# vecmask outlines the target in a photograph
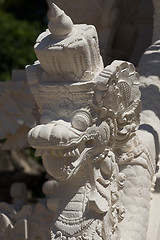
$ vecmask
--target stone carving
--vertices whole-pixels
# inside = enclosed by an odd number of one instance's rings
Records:
[[[101,54],[105,63],[105,64],[109,64],[115,59],[121,59],[125,60],[129,59],[135,44],[137,38],[138,30],[136,23],[137,14],[137,10],[139,5],[140,0],[133,1],[117,0],[95,0],[91,1],[87,0],[80,1],[66,0],[47,0],[49,7],[48,17],[50,16],[52,3],[56,4],[61,8],[63,8],[68,15],[71,16],[72,20],[77,24],[83,23],[88,24],[93,24],[96,28],[98,33],[100,45]],[[128,33],[126,36],[126,32]]]
[[[35,45],[35,51],[38,58],[34,65],[25,67],[29,85],[39,109],[41,117],[40,124],[29,131],[29,142],[36,150],[36,154],[42,156],[45,167],[51,178],[43,185],[43,190],[47,197],[47,205],[50,210],[47,209],[45,200],[35,205],[28,205],[22,206],[26,199],[20,199],[13,186],[11,192],[14,199],[14,205],[0,203],[0,240],[16,239],[67,240],[107,240],[129,240],[144,240],[149,239],[158,240],[159,235],[159,224],[158,220],[154,231],[149,229],[147,236],[150,202],[155,182],[154,174],[159,153],[159,107],[157,103],[159,98],[159,69],[155,63],[158,59],[159,42],[154,43],[143,56],[139,65],[140,76],[140,84],[142,91],[143,111],[140,118],[141,106],[139,84],[139,76],[130,62],[116,61],[104,68],[102,60],[99,52],[97,35],[94,27],[83,24],[74,25],[69,17],[61,10],[53,4],[50,21],[47,30],[39,36]],[[148,103],[149,95],[153,96],[156,104]]]
[[[51,180],[45,184],[44,189],[47,195],[47,205],[54,213],[53,222],[51,228],[51,239],[68,239],[72,240],[85,239],[91,240],[96,239],[134,239],[139,240],[146,239],[152,180],[155,172],[155,156],[150,153],[147,147],[139,138],[141,131],[137,132],[140,123],[139,116],[141,108],[139,85],[139,77],[131,63],[116,61],[104,68],[99,52],[97,35],[94,27],[85,25],[74,25],[69,17],[64,14],[56,5],[52,4],[51,16],[47,30],[38,37],[35,49],[38,60],[35,64],[26,68],[27,76],[31,91],[39,108],[41,116],[41,124],[31,129],[28,136],[30,145],[36,148],[36,154],[41,155],[46,171],[56,180]],[[137,211],[138,206],[141,211]]]

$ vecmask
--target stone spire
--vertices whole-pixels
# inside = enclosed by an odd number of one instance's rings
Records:
[[[50,20],[48,26],[49,29],[39,35],[34,46],[35,53],[39,61],[37,64],[40,64],[41,72],[41,77],[38,77],[37,82],[45,83],[70,83],[87,82],[92,81],[102,70],[104,68],[102,59],[100,55],[98,39],[97,33],[95,27],[91,25],[81,24],[73,24],[72,20],[58,7],[54,4],[52,4],[52,10]]]
[[[54,37],[58,37],[59,38],[64,37],[70,33],[72,31],[73,27],[73,23],[70,17],[65,14],[64,11],[63,11],[59,8],[53,3],[52,2],[52,7],[51,14],[49,22],[48,27],[50,31]]]

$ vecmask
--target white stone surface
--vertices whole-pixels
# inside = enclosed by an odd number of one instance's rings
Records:
[[[122,239],[145,240],[147,231],[149,214],[152,181],[155,170],[155,153],[149,153],[149,145],[143,143],[143,138],[139,140],[142,130],[137,131],[139,124],[139,115],[141,108],[139,85],[139,77],[132,64],[121,61],[116,61],[104,68],[96,45],[96,49],[92,48],[97,37],[94,27],[83,25],[73,25],[64,12],[60,10],[53,3],[49,29],[38,37],[35,47],[35,51],[39,60],[34,65],[26,67],[28,82],[41,114],[41,124],[30,130],[28,137],[30,143],[36,150],[36,154],[41,155],[46,170],[55,180],[51,180],[45,184],[44,190],[47,195],[47,205],[55,214],[51,230],[51,239],[93,239]],[[77,79],[80,63],[74,59],[79,59],[86,70],[81,72]],[[51,30],[54,25],[58,34]],[[63,65],[66,55],[68,61]],[[86,60],[80,57],[82,52]],[[61,31],[57,31],[57,26],[60,26]],[[82,41],[76,36],[81,36]]]
[[[26,200],[20,199],[13,186],[12,191],[16,206],[0,203],[0,240],[31,239],[49,240],[51,235],[51,240],[159,240],[160,227],[159,212],[154,205],[158,208],[159,193],[156,193],[151,201],[155,180],[156,161],[159,156],[159,138],[160,134],[159,115],[159,40],[146,51],[139,64],[140,78],[140,84],[142,91],[143,110],[140,118],[141,106],[139,84],[139,76],[136,72],[134,66],[130,63],[122,61],[116,61],[104,68],[98,46],[98,40],[95,28],[89,25],[74,25],[69,17],[53,3],[51,16],[47,30],[38,37],[35,47],[35,51],[38,58],[34,65],[26,66],[27,76],[31,91],[39,108],[41,116],[41,123],[30,130],[28,137],[30,145],[36,148],[36,155],[42,155],[44,166],[52,178],[43,185],[43,190],[46,195],[48,210],[45,201],[32,206],[26,205],[20,208]],[[155,36],[159,33],[156,27]],[[154,19],[159,20],[159,15]],[[158,8],[155,13],[159,14]]]
[[[75,0],[77,1],[69,0],[47,0],[49,7],[48,17],[50,16],[51,10],[51,4],[54,3],[64,10],[72,19],[74,23],[78,24],[83,23],[87,24],[91,24],[95,26],[98,33],[99,39],[100,49],[103,60],[105,64],[109,64],[115,59],[121,59],[125,60],[129,58],[133,50],[138,34],[138,28],[136,23],[138,8],[140,0],[130,0],[126,1],[112,0],[92,0],[94,1],[86,0]]]
[[[138,66],[138,70],[141,76],[140,81],[142,95],[143,109],[141,119],[141,123],[143,131],[142,138],[145,133],[151,136],[148,136],[147,141],[145,140],[146,144],[148,144],[148,149],[150,146],[150,152],[155,153],[155,157],[157,164],[159,161],[159,157],[160,141],[159,143],[160,135],[160,110],[159,106],[160,96],[160,84],[159,80],[160,72],[159,65],[160,61],[159,52],[160,48],[159,35],[160,25],[159,21],[160,17],[160,1],[153,1],[154,9],[154,22],[153,26],[154,26],[153,32],[152,45],[148,48],[146,50],[142,56]],[[158,180],[154,179],[152,189],[155,184],[155,193],[153,193],[149,218],[149,223],[148,227],[147,240],[158,240],[160,237],[160,229],[159,224],[160,220],[159,209],[160,196],[159,191],[159,171],[155,175]],[[155,152],[153,150],[153,142],[155,146]]]
[[[103,68],[103,63],[99,52],[98,41],[97,33],[94,26],[89,26],[84,24],[78,25],[73,25],[72,21],[69,17],[64,14],[65,13],[53,4],[52,12],[48,26],[50,28],[45,31],[37,38],[37,42],[34,47],[38,59],[42,68],[42,81],[54,81],[58,82],[67,81],[71,82],[88,81],[92,80]]]

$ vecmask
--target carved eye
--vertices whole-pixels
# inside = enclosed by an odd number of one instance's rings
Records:
[[[76,112],[74,116],[73,115],[72,123],[72,127],[76,129],[81,131],[85,131],[90,125],[91,127],[92,120],[91,122],[91,117],[89,113],[90,112],[88,112],[84,110]]]

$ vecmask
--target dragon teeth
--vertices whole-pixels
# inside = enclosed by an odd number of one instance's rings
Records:
[[[75,156],[79,157],[80,156],[80,152],[78,148],[74,149],[73,148],[71,149],[67,149],[63,150],[65,149],[61,150],[52,150],[52,156],[53,156],[59,157],[57,156],[61,157],[71,157],[71,156],[75,157]]]
[[[71,156],[71,152],[65,152],[64,155],[64,157],[70,157]]]
[[[72,152],[69,151],[68,154],[68,156],[72,156]]]
[[[77,155],[75,151],[76,150],[72,150],[72,155],[75,156]]]
[[[75,151],[77,156],[80,156],[80,153],[78,148],[76,148]]]

